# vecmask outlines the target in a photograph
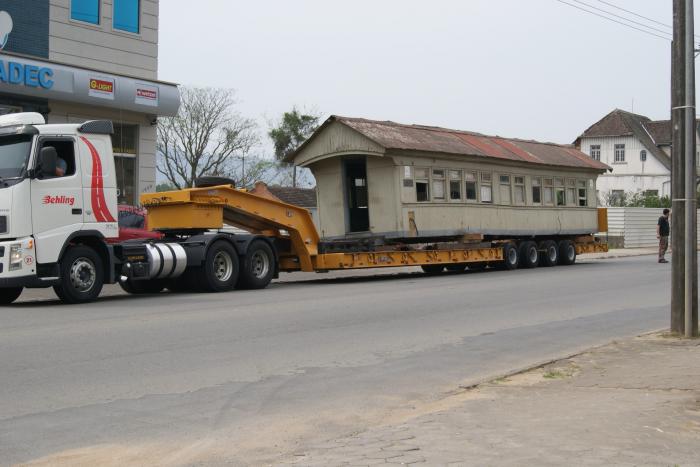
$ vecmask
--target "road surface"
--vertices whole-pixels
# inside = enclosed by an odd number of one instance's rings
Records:
[[[303,449],[305,445],[412,416],[457,388],[612,340],[668,326],[670,265],[657,264],[651,255],[631,258],[580,261],[576,266],[427,276],[410,269],[369,277],[366,272],[343,274],[359,278],[297,274],[285,275],[266,290],[211,294],[164,294],[140,297],[114,295],[85,306],[64,305],[54,300],[26,300],[40,295],[30,291],[16,304],[0,310],[0,463],[139,465],[232,465],[263,464]]]

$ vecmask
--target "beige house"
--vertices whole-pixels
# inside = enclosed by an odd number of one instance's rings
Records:
[[[373,236],[388,238],[447,237],[471,233],[495,237],[500,236],[576,235],[597,233],[596,178],[610,168],[571,146],[486,136],[477,133],[424,126],[332,116],[301,146],[287,159],[297,165],[310,168],[317,182],[319,232],[325,240]]]

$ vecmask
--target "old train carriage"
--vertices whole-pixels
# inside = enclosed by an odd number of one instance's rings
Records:
[[[480,234],[486,236],[542,236],[592,234],[598,231],[596,178],[610,168],[570,146],[488,136],[471,132],[424,126],[332,116],[302,145],[287,159],[297,165],[310,168],[317,182],[319,232],[327,240],[373,236],[391,239],[412,239],[446,237],[467,234]]]

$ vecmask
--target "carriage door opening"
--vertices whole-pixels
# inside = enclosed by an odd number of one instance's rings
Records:
[[[369,219],[366,160],[349,160],[344,162],[345,166],[346,186],[346,201],[348,209],[349,229],[350,232],[364,232],[369,231]]]

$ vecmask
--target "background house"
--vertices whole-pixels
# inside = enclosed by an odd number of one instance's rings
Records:
[[[613,204],[626,193],[642,191],[650,195],[663,196],[670,196],[671,152],[671,120],[653,121],[647,117],[618,109],[615,109],[583,132],[574,143],[576,147],[594,159],[605,163],[612,167],[613,171],[600,176],[596,185],[600,204]]]
[[[259,180],[250,192],[260,196],[277,200],[290,204],[305,208],[310,211],[313,220],[318,228],[317,197],[315,188],[298,188],[292,187],[270,186]]]

